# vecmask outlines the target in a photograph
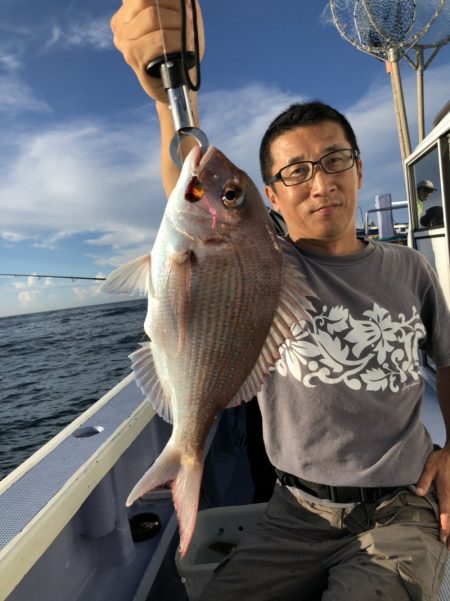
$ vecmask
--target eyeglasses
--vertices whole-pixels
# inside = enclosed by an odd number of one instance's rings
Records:
[[[316,165],[320,165],[321,169],[328,174],[337,173],[348,170],[354,166],[355,159],[358,155],[357,151],[353,149],[338,149],[323,156],[317,161],[304,161],[292,163],[282,168],[265,183],[269,186],[279,180],[286,186],[294,186],[305,182],[311,179],[314,174],[314,169]]]

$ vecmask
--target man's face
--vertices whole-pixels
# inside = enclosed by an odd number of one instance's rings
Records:
[[[355,217],[358,190],[362,185],[362,162],[357,158],[353,167],[349,170],[333,174],[325,174],[319,166],[315,167],[314,177],[308,181],[294,186],[287,187],[280,181],[275,182],[274,187],[266,186],[266,194],[276,210],[282,213],[287,225],[290,238],[295,241],[301,241],[305,244],[342,254],[354,252],[356,242]],[[281,135],[272,142],[270,150],[273,162],[272,174],[277,173],[282,167],[297,161],[316,161],[333,150],[350,148],[350,144],[340,124],[332,121],[326,121],[318,124],[298,127]]]
[[[434,190],[429,188],[421,187],[418,190],[418,198],[423,201],[426,201],[432,194]]]

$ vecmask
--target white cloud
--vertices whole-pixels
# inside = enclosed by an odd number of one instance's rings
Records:
[[[105,15],[100,17],[94,18],[88,15],[82,15],[75,18],[70,18],[53,23],[50,35],[44,49],[47,50],[57,47],[71,48],[76,47],[84,48],[88,47],[92,49],[101,50],[113,49],[112,39],[112,35],[110,27],[110,15]]]
[[[9,241],[31,238],[35,246],[55,248],[62,239],[80,232],[91,232],[91,240],[99,244],[115,243],[120,246],[138,244],[156,231],[165,203],[159,172],[159,150],[157,145],[152,143],[152,132],[138,124],[128,123],[114,129],[100,122],[73,123],[16,138],[14,151],[3,157],[1,165],[0,203],[2,207],[2,225]]]
[[[18,242],[22,241],[26,239],[26,236],[19,234],[15,232],[4,231],[0,231],[0,238],[2,238],[6,241],[13,242]]]
[[[73,292],[76,298],[84,304],[89,300],[98,300],[99,294],[99,289],[100,285],[100,284],[82,287],[77,287],[79,286],[73,288]]]
[[[0,24],[0,66],[10,72],[17,71],[22,65],[22,58],[26,55],[27,47],[27,43],[33,31],[22,24],[20,26],[2,21]]]
[[[21,305],[26,306],[24,307],[34,304],[39,298],[41,294],[40,290],[27,290],[29,291],[24,291],[19,293],[18,295],[18,299]]]
[[[39,279],[33,276],[28,276],[27,280],[25,281],[17,281],[13,283],[13,286],[18,289],[28,288],[33,287],[37,284],[38,280]]]
[[[21,66],[20,52],[15,52],[4,48],[0,48],[0,64],[8,70],[13,71],[17,69]]]
[[[49,19],[46,14],[42,20],[34,21],[31,27],[28,23],[17,25],[12,17],[8,22],[4,20],[0,23],[0,66],[9,73],[16,72],[23,68],[30,54],[36,55],[63,50],[86,49],[101,51],[113,49],[112,34],[110,27],[111,14],[109,12],[99,16],[94,16],[86,12],[82,13],[73,11],[70,6],[66,7],[61,3],[59,12]]]
[[[13,115],[24,112],[42,112],[47,113],[51,111],[49,105],[43,100],[36,98],[32,90],[29,86],[14,75],[10,74],[8,75],[0,75],[0,114]]]

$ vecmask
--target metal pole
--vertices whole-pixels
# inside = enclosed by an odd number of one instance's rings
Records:
[[[400,151],[403,160],[405,156],[404,142],[402,134],[402,130],[399,112],[398,109],[398,102],[396,96],[396,89],[394,83],[394,79],[392,73],[392,63],[388,62],[386,64],[387,71],[390,77],[395,116],[399,141]]]
[[[399,65],[397,48],[390,48],[388,52],[390,67],[390,72],[397,122],[402,159],[404,161],[411,152],[411,146],[406,112]]]
[[[420,143],[424,139],[425,135],[424,105],[424,52],[423,47],[419,46],[416,49],[417,92],[418,125],[418,138]]]

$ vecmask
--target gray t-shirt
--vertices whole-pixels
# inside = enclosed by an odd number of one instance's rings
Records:
[[[316,312],[310,312],[310,320],[295,325],[295,340],[286,343],[281,359],[258,397],[263,418],[264,438],[269,457],[274,466],[284,471],[314,482],[338,486],[395,486],[415,483],[432,448],[430,437],[420,418],[423,384],[419,369],[418,348],[425,349],[439,367],[450,366],[450,313],[434,272],[422,255],[407,247],[369,241],[361,252],[347,256],[325,256],[301,251],[291,243],[282,240],[284,251],[295,257],[299,268],[317,297],[310,299]]]

